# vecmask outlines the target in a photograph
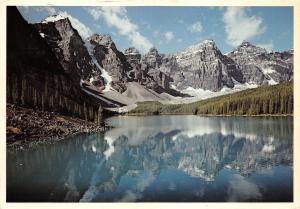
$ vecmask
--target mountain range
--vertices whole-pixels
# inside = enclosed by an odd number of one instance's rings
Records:
[[[178,53],[165,55],[158,52],[157,48],[151,48],[148,53],[142,55],[138,50],[133,47],[127,49],[123,52],[119,51],[112,39],[110,35],[103,35],[95,34],[84,41],[72,26],[68,18],[59,15],[47,17],[43,22],[34,25],[59,58],[67,60],[70,56],[69,64],[78,65],[74,68],[83,72],[83,79],[88,81],[89,75],[93,77],[93,83],[102,84],[99,74],[105,79],[105,75],[111,77],[104,80],[108,86],[121,93],[126,91],[126,82],[137,82],[146,87],[159,93],[166,92],[176,96],[176,91],[171,91],[172,87],[179,91],[191,87],[195,89],[201,89],[213,91],[219,91],[224,87],[233,88],[237,84],[252,84],[257,85],[278,83],[292,79],[293,75],[293,50],[282,52],[268,52],[267,50],[245,41],[231,52],[226,55],[222,54],[213,40],[206,40],[201,43],[192,46]],[[92,59],[98,69],[93,66]],[[80,63],[76,58],[78,59],[83,58]]]
[[[50,16],[40,23],[29,24],[21,17],[16,8],[11,9],[19,19],[8,18],[9,24],[17,24],[14,22],[22,22],[23,27],[30,29],[30,41],[26,34],[18,33],[15,27],[13,42],[20,42],[20,46],[34,43],[34,48],[39,48],[39,56],[36,68],[48,68],[47,73],[54,73],[55,70],[60,72],[73,88],[77,88],[75,92],[59,92],[54,91],[54,95],[60,94],[72,97],[78,97],[70,100],[78,100],[88,97],[85,106],[89,100],[97,100],[96,104],[109,108],[119,108],[125,105],[130,106],[139,101],[150,101],[179,102],[193,98],[200,99],[264,85],[272,85],[288,81],[293,79],[293,49],[282,52],[271,52],[245,41],[231,52],[224,54],[220,51],[213,40],[207,40],[189,47],[182,51],[172,54],[162,54],[155,48],[151,48],[146,54],[142,54],[133,46],[120,52],[109,34],[95,34],[85,40],[81,37],[68,18],[61,15]],[[60,80],[49,88],[64,89],[67,81]],[[20,53],[18,46],[8,46],[14,48],[7,51],[13,55]],[[15,67],[29,68],[33,63],[22,63]],[[33,56],[24,51],[22,59]],[[37,77],[45,76],[36,72]],[[18,101],[22,96],[15,95]],[[8,71],[14,67],[8,66]],[[96,112],[93,107],[90,112]],[[30,77],[25,71],[23,74]],[[51,63],[56,66],[49,67]],[[12,65],[17,65],[11,60]],[[26,46],[26,50],[32,46]],[[21,80],[20,86],[24,85]],[[10,27],[7,32],[10,33]]]

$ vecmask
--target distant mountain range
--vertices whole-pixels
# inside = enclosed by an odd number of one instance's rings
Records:
[[[32,28],[32,33],[39,34],[39,38],[35,35],[32,39],[42,39],[47,47],[52,52],[46,52],[54,55],[66,76],[76,85],[80,86],[84,91],[99,101],[105,107],[118,107],[135,103],[136,101],[155,100],[169,101],[181,97],[195,96],[195,92],[209,92],[214,95],[237,90],[256,87],[262,85],[272,85],[293,79],[293,50],[281,52],[271,52],[245,41],[230,53],[222,54],[213,40],[206,40],[175,54],[160,54],[156,48],[151,48],[148,53],[142,55],[135,47],[130,47],[123,52],[119,51],[110,35],[95,34],[84,41],[66,16],[57,15],[48,17],[40,23],[30,25],[26,23],[28,28]],[[23,33],[16,34],[19,39],[24,39]],[[24,57],[29,56],[24,52]],[[62,82],[56,85],[64,85]]]
[[[111,87],[120,92],[126,91],[126,83],[133,81],[138,82],[142,85],[159,93],[165,91],[175,96],[177,92],[171,91],[171,85],[174,89],[181,90],[191,87],[195,89],[200,89],[215,91],[219,91],[224,87],[233,88],[237,84],[250,84],[254,85],[271,84],[279,83],[283,81],[287,81],[293,78],[293,50],[282,52],[268,52],[267,50],[245,41],[231,52],[225,55],[221,53],[213,40],[206,40],[175,54],[164,55],[159,53],[157,49],[151,48],[147,54],[143,55],[133,47],[126,49],[123,53],[119,51],[112,39],[109,35],[103,35],[95,34],[86,40],[83,40],[72,26],[68,18],[59,15],[48,17],[42,22],[34,25],[42,36],[52,48],[59,58],[68,61],[68,65],[74,65],[74,71],[83,71],[83,79],[87,80],[87,75],[93,76],[92,84],[96,82],[98,86],[102,84],[99,74],[105,79],[105,74],[111,77],[111,80],[106,78],[106,85],[111,85]],[[91,59],[98,68],[94,67]],[[83,50],[86,53],[78,53]],[[87,51],[90,52],[88,57]],[[81,62],[77,61],[78,58]]]

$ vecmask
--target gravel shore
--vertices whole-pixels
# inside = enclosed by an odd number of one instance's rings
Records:
[[[42,142],[52,141],[57,141],[66,137],[69,136],[87,133],[103,132],[107,127],[98,125],[94,123],[80,119],[66,116],[63,116],[53,112],[48,112],[31,109],[18,106],[11,104],[6,104],[6,143],[8,149],[16,149],[24,147],[33,142],[35,143]]]

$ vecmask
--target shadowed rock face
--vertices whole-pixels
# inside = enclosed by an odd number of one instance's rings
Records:
[[[51,48],[54,53],[68,75],[75,81],[79,83],[81,79],[89,81],[92,80],[94,85],[98,87],[104,86],[104,81],[101,76],[101,72],[93,62],[85,46],[83,41],[78,33],[76,29],[73,28],[69,19],[65,18],[52,22],[43,21],[42,23],[34,24],[34,27],[38,30],[40,34],[46,41]]]
[[[114,43],[109,35],[101,35],[95,34],[88,39],[89,43],[93,46],[92,52],[98,63],[101,67],[105,69],[112,78],[111,86],[116,90],[123,93],[126,89],[126,84],[131,81],[135,81],[159,93],[167,92],[172,95],[180,95],[180,93],[173,90],[169,88],[169,85],[172,80],[172,78],[168,76],[164,73],[159,70],[159,66],[162,58],[156,49],[151,49],[146,55],[142,56],[138,50],[132,47],[125,50],[124,54],[117,49]]]
[[[131,48],[125,49],[124,54],[127,60],[130,64],[132,68],[132,69],[128,74],[129,77],[135,81],[139,82],[140,84],[142,83],[142,79],[146,76],[144,75],[141,69],[141,65],[140,61],[141,59],[141,55],[139,51],[135,48],[133,47],[129,47]]]
[[[132,47],[131,47],[129,48],[128,48],[124,50],[124,54],[126,57],[128,62],[137,64],[140,63],[141,58],[141,54],[140,53],[136,48]]]
[[[126,58],[131,65],[132,69],[128,74],[131,79],[145,86],[150,89],[154,90],[155,92],[162,93],[164,92],[174,96],[186,96],[171,88],[170,89],[170,84],[173,80],[171,76],[161,70],[163,55],[159,54],[156,48],[151,48],[148,53],[142,56],[136,48],[130,47],[124,51]]]
[[[252,83],[260,85],[264,83],[268,83],[271,79],[278,83],[292,79],[293,75],[293,50],[282,52],[268,52],[265,49],[255,46],[248,42],[244,41],[243,43],[234,50],[227,55],[240,66],[241,71],[244,76],[246,82]]]
[[[159,54],[157,49],[155,48],[151,48],[148,53],[143,56],[142,58],[142,62],[147,64],[149,68],[158,68],[162,63],[162,55]]]
[[[44,39],[40,35],[33,26],[27,23],[20,14],[16,7],[7,7],[7,102],[38,109],[52,111],[67,115],[74,116],[88,120],[99,122],[101,118],[101,106],[99,105],[84,93],[80,88],[79,79],[79,75],[75,73],[73,78],[70,76]]]
[[[131,71],[131,65],[127,62],[126,58],[122,52],[118,51],[114,43],[109,35],[103,35],[93,34],[88,40],[93,47],[93,51],[92,52],[98,63],[101,67],[105,69],[112,78],[111,86],[119,92],[124,92],[126,89],[126,83],[128,80],[127,72]]]
[[[153,80],[153,81],[148,80],[146,86],[154,90],[160,87],[166,89],[166,90],[170,90],[170,88],[169,84],[173,81],[170,76],[169,76],[164,73],[159,69],[162,63],[162,57],[164,56],[159,54],[156,48],[151,48],[148,53],[143,56],[141,60],[142,66],[143,64],[144,69],[147,73]]]
[[[95,34],[90,37],[84,42],[67,17],[57,15],[46,18],[42,23],[33,24],[42,39],[44,39],[58,60],[66,74],[75,82],[80,83],[81,79],[103,90],[105,83],[104,78],[111,77],[107,81],[111,87],[121,93],[125,91],[127,87],[127,82],[133,81],[137,81],[149,88],[154,90],[159,93],[166,92],[176,92],[173,90],[169,90],[169,83],[172,79],[156,68],[152,68],[161,57],[156,49],[153,49],[144,57],[148,60],[144,63],[141,62],[142,56],[135,48],[131,48],[126,51],[126,56],[118,50],[110,35],[101,35]],[[102,71],[106,71],[104,75]]]

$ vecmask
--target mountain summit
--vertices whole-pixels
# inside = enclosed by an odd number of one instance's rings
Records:
[[[244,42],[231,52],[227,56],[231,58],[239,67],[245,79],[245,82],[258,85],[267,84],[275,84],[292,79],[293,71],[293,54],[290,52],[269,52],[265,49],[244,41]]]

